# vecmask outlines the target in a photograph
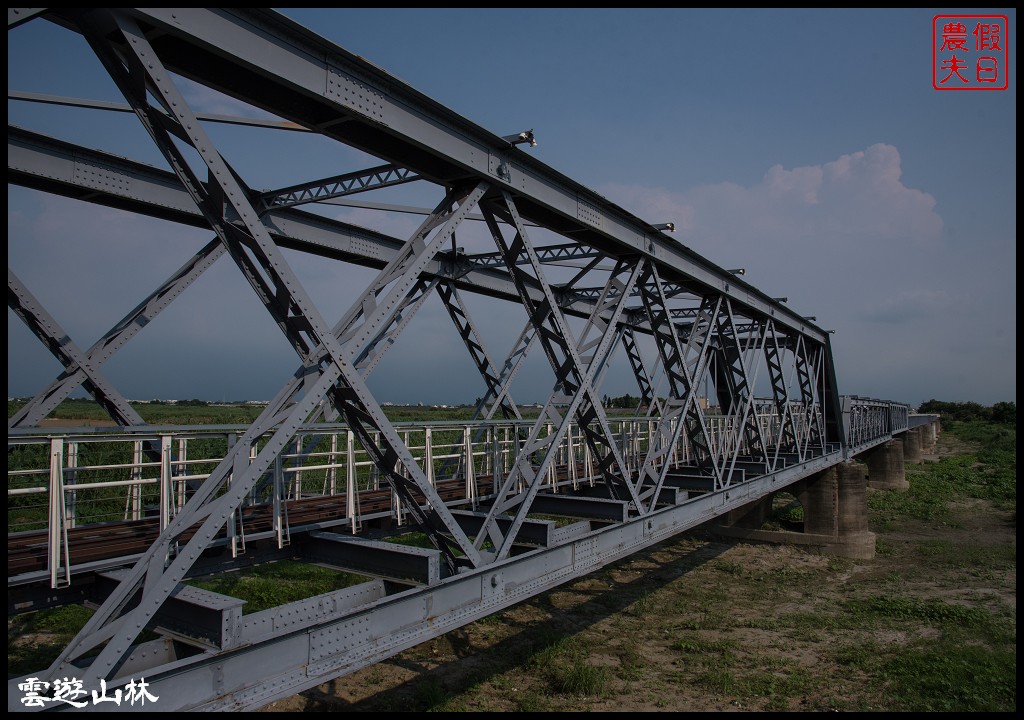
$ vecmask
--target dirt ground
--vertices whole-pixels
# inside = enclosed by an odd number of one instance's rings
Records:
[[[1015,550],[1015,513],[999,512],[983,501],[962,503],[945,523],[904,522],[896,530],[873,528],[879,550],[872,560],[854,560],[816,555],[795,546],[754,544],[714,538],[701,527],[509,609],[423,644],[390,659],[264,708],[273,712],[446,710],[515,712],[520,711],[826,711],[890,707],[856,664],[841,663],[843,656],[870,647],[887,648],[918,642],[939,631],[922,624],[854,623],[843,608],[853,598],[901,597],[966,605],[1016,606],[1015,559],[988,572],[974,563],[932,559],[943,548],[977,553],[989,547]]]

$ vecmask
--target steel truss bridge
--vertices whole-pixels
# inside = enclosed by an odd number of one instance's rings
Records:
[[[166,710],[253,709],[336,678],[516,603],[848,461],[909,429],[908,406],[840,395],[827,331],[644,221],[531,157],[532,131],[502,137],[480,128],[374,66],[272,10],[186,8],[8,9],[10,34],[26,23],[53,22],[83,37],[127,102],[118,104],[9,92],[10,99],[134,113],[165,161],[166,169],[9,124],[8,183],[212,231],[211,240],[89,347],[77,343],[9,268],[9,305],[63,365],[63,372],[9,420],[9,503],[40,506],[39,522],[9,522],[9,613],[72,601],[94,601],[98,610],[40,679],[75,676],[91,689],[143,676]],[[253,424],[243,427],[149,427],[104,373],[103,365],[223,256],[238,269],[296,354],[296,368]],[[417,425],[391,422],[367,382],[430,297],[442,303],[479,374],[480,399],[470,422]],[[212,123],[222,132],[241,125],[312,134],[376,158],[372,166],[269,190],[253,188],[213,140]],[[187,586],[188,579],[284,558],[297,558],[361,573],[365,583],[249,615],[237,599]],[[435,190],[435,203],[409,237],[396,237],[329,218],[322,209],[364,193],[413,184]],[[316,306],[289,261],[293,251],[377,273],[342,314]],[[109,413],[117,429],[41,430],[41,420],[82,387]],[[522,307],[522,328],[501,351],[486,347],[472,302],[481,295]],[[267,121],[204,115],[193,110],[180,89],[182,77],[275,116]],[[639,387],[639,409],[627,419],[609,414],[601,400],[602,384],[614,355],[625,358]],[[528,414],[510,391],[529,352],[541,352],[551,370],[551,394]],[[429,540],[425,549],[393,541],[412,530]],[[8,709],[27,710],[16,684],[11,680]],[[472,233],[480,235],[472,248],[455,244]],[[116,510],[99,516],[100,497]]]

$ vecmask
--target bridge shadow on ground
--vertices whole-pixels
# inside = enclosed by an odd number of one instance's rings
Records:
[[[529,599],[491,616],[454,630],[358,672],[344,676],[302,693],[302,712],[326,712],[427,711],[439,706],[456,694],[520,667],[527,667],[534,656],[567,641],[585,629],[645,601],[646,597],[711,561],[739,542],[713,537],[705,526],[699,526]],[[480,645],[480,625],[499,622],[509,635],[492,644]],[[565,603],[566,593],[586,599]],[[275,703],[265,710],[279,711]],[[294,703],[296,697],[281,703]]]

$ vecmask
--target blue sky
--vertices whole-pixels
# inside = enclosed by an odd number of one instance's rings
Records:
[[[746,268],[746,280],[831,330],[840,392],[917,403],[932,398],[990,403],[1016,399],[1016,15],[1014,9],[941,10],[942,14],[1003,14],[1009,16],[1009,90],[951,93],[932,88],[932,10],[525,10],[289,9],[282,12],[489,130],[501,135],[533,128],[539,144],[529,153],[650,222],[676,222],[674,238],[725,268]],[[9,186],[9,266],[83,348],[88,346],[210,237],[204,233]],[[224,259],[103,368],[126,397],[270,398],[296,366],[295,357],[232,266]],[[370,381],[381,402],[470,402],[483,390],[439,303],[428,305]],[[121,101],[81,38],[36,20],[9,33],[9,90]],[[263,130],[212,129],[222,151],[253,187],[277,187],[373,165],[374,159],[335,144],[324,149],[311,138]],[[158,154],[133,117],[9,101],[9,122],[163,166]],[[368,272],[292,256],[288,257],[329,321],[334,321],[371,278]],[[61,369],[9,310],[9,395],[33,395]],[[523,321],[520,309],[475,299],[474,313],[493,355],[503,357]],[[416,227],[415,216],[330,207],[324,213],[401,236]],[[517,400],[544,400],[552,382],[538,351],[515,388]],[[252,109],[184,82],[182,90],[197,111],[254,115]],[[615,359],[604,390],[613,395],[637,391],[623,359]],[[383,201],[432,206],[437,191],[411,187],[388,194]]]

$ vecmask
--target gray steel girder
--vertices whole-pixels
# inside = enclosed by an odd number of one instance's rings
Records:
[[[164,8],[135,8],[122,10],[153,28],[154,46],[166,68],[232,96],[416,172],[443,185],[475,178],[515,192],[523,218],[562,232],[571,232],[577,241],[603,250],[611,256],[640,253],[656,263],[669,281],[679,280],[704,292],[720,292],[753,314],[773,317],[781,324],[824,343],[825,332],[747,283],[664,235],[657,229],[519,150],[506,140],[475,125],[370,64],[270,9]],[[80,16],[51,10],[46,16],[79,32]],[[346,122],[323,122],[327,118],[344,118]]]
[[[657,269],[651,265],[639,284],[644,307],[649,318],[661,361],[669,381],[671,397],[681,408],[679,428],[684,428],[694,451],[697,463],[703,472],[720,479],[721,473],[710,450],[710,439],[704,416],[696,402],[696,394],[702,372],[693,372],[705,365],[708,348],[707,340],[713,322],[698,323],[704,313],[699,313],[685,347],[681,344],[675,324],[669,318],[665,294]],[[712,316],[717,313],[720,299],[705,298],[704,305],[713,304]],[[653,490],[653,498],[657,498],[657,491]]]
[[[407,183],[420,179],[412,171],[393,165],[387,165],[349,173],[329,178],[262,193],[259,202],[261,209],[266,210],[273,208],[290,207],[302,204],[318,202],[368,191]]]
[[[140,647],[118,675],[109,678],[108,687],[123,685],[132,677],[145,677],[161,711],[235,711],[254,710],[372,664],[460,626],[499,611],[628,556],[844,460],[842,452],[835,452],[726,490],[705,493],[677,505],[663,507],[647,515],[611,525],[599,523],[550,548],[542,548],[448,578],[431,586],[404,587],[390,593],[379,580],[243,617],[232,646],[222,651],[182,657],[169,654],[160,640]],[[9,711],[26,711],[19,702],[18,678],[9,681]],[[91,705],[75,712],[104,710]]]

